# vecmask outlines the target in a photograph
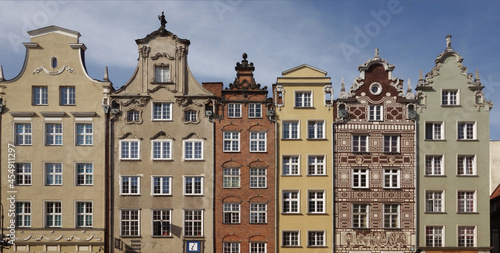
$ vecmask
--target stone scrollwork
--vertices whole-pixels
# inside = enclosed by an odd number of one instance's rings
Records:
[[[64,72],[65,71],[69,71],[67,72],[72,73],[76,74],[73,68],[67,67],[69,66],[64,66],[60,69],[56,71],[51,71],[47,70],[44,66],[43,66],[36,68],[33,72],[33,74],[39,74],[42,70],[46,73],[50,75],[58,75]]]
[[[147,46],[142,46],[139,50],[139,52],[142,58],[145,59],[149,56],[150,50],[151,48]]]
[[[341,242],[343,246],[351,248],[357,248],[361,249],[366,248],[396,249],[407,248],[408,236],[405,232],[396,232],[374,231],[369,232],[355,231],[351,232],[343,232]]]
[[[170,60],[174,60],[175,58],[166,53],[158,53],[151,57],[152,60],[156,60],[161,57],[164,57]]]
[[[94,235],[95,234],[90,235],[90,237],[86,238],[80,237],[73,235],[69,236],[61,235],[59,237],[53,238],[48,237],[44,235],[36,236],[32,234],[25,238],[22,238],[16,237],[16,241],[28,241],[32,239],[36,241],[40,241],[44,240],[53,242],[62,240],[69,241],[77,240],[80,241],[89,241],[93,240],[98,241],[102,241],[103,239]]]

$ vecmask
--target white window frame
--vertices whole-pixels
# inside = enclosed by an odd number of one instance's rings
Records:
[[[308,214],[325,214],[326,212],[326,191],[324,190],[308,190]]]
[[[93,123],[91,122],[75,122],[75,146],[92,146],[93,144]],[[79,126],[84,126],[83,129],[83,133],[79,133],[78,130],[79,130]],[[83,137],[83,143],[79,143],[79,137]],[[90,136],[90,142],[88,142],[87,137]],[[88,128],[89,124],[90,126],[90,128]],[[90,129],[90,134],[88,131]]]
[[[125,140],[120,140],[119,143],[120,160],[140,160],[141,158],[141,144],[140,140],[134,139],[127,139]],[[133,143],[137,143],[137,154],[136,154],[132,151],[131,144]],[[123,148],[124,143],[128,143],[128,151],[125,157],[123,152],[124,146]]]
[[[457,123],[457,139],[460,140],[477,140],[477,135],[476,122],[469,122],[467,121],[463,122],[461,121]]]
[[[296,120],[285,120],[284,122],[283,120],[282,139],[290,140],[293,140],[300,139],[300,121]],[[296,131],[296,137],[294,134]]]
[[[31,146],[32,144],[32,126],[31,122],[27,123],[28,122],[15,122],[14,125],[14,141],[15,145],[19,146],[23,145],[24,146]],[[18,132],[18,126],[22,126],[21,132]]]
[[[119,185],[120,187],[120,195],[141,195],[141,177],[139,176],[129,176],[123,175],[121,176],[120,177]],[[133,185],[131,184],[131,180],[134,178],[138,179],[137,180],[137,192],[133,192]],[[125,179],[127,179],[128,186],[125,185]]]
[[[44,227],[47,228],[62,227],[63,220],[62,217],[62,201],[44,201],[45,225]],[[50,204],[51,206],[50,208],[55,209],[53,212],[49,212],[49,207]],[[60,225],[57,225],[57,218],[59,218]],[[49,225],[50,220],[49,217],[52,217],[52,221]]]
[[[241,188],[241,172],[240,168],[223,168],[223,188]]]
[[[425,140],[444,140],[445,138],[445,127],[444,122],[440,121],[442,122],[425,122]],[[428,133],[428,131],[431,131],[431,133]],[[428,126],[431,125],[430,127]]]
[[[120,236],[123,237],[140,237],[141,235],[141,210],[139,209],[120,209]],[[129,228],[127,233],[125,235],[125,231],[126,232],[124,228],[125,222]],[[128,212],[129,219],[124,219],[124,216],[125,212]],[[138,217],[135,219],[132,218],[132,215],[135,215],[135,212],[137,212],[136,216]],[[135,226],[137,227],[137,231],[130,229]]]
[[[400,188],[401,174],[401,170],[397,168],[384,168],[383,173],[383,188],[390,189],[398,189]]]
[[[283,230],[282,233],[282,247],[300,247],[300,241],[301,243],[300,236],[300,230]],[[289,237],[287,238],[285,240],[285,237]]]
[[[249,245],[250,253],[266,253],[267,251],[267,243],[265,242],[250,242]]]
[[[477,192],[475,191],[460,190],[458,191],[457,192],[457,213],[476,213],[477,211]]]
[[[75,86],[61,86],[59,90],[60,94],[60,99],[59,99],[61,107],[62,106],[71,105],[75,105],[76,103],[76,91]]]
[[[46,86],[32,86],[32,105],[36,106],[41,105],[48,105],[48,87]],[[38,91],[36,90],[39,89]]]
[[[223,242],[223,252],[221,253],[240,253],[240,242]]]
[[[63,184],[63,163],[59,162],[44,162],[44,175],[45,181],[44,179],[45,184],[43,185],[48,186],[62,186]],[[51,172],[47,171],[49,170],[49,165],[53,165],[51,169],[53,170]],[[53,183],[49,183],[49,175],[52,179]],[[58,165],[60,166],[58,168],[57,164]]]
[[[457,175],[462,176],[473,176],[477,175],[476,155],[472,155],[461,154],[457,155]]]
[[[326,246],[326,231],[322,230],[308,230],[307,246],[310,247],[322,247]]]
[[[441,92],[441,105],[446,106],[455,106],[460,105],[460,94],[459,90],[455,89],[443,89]]]
[[[191,209],[189,210],[184,210],[183,216],[184,232],[184,237],[203,237],[204,214],[203,210],[195,209]],[[196,223],[200,223],[200,234],[198,235],[190,234],[186,233],[188,232],[188,227],[193,226],[192,232],[196,232],[193,228],[198,224]],[[201,220],[195,219],[194,220],[194,216],[198,215],[193,212],[200,212],[199,215],[200,216]],[[188,212],[192,212],[191,216],[193,216],[193,218],[188,220],[186,217]]]
[[[151,117],[152,121],[172,121],[173,102],[159,101],[155,101],[157,102],[153,102],[151,108],[152,112]],[[159,107],[159,111],[156,111],[158,105]]]
[[[296,214],[300,213],[300,191],[298,190],[282,190],[282,213],[285,214]],[[286,193],[291,195],[289,197],[285,197]],[[293,206],[295,205],[297,210],[293,210]],[[287,210],[285,203],[289,206]],[[294,196],[292,195],[296,195],[296,197]]]
[[[351,170],[352,175],[351,182],[352,182],[351,187],[354,189],[368,189],[369,187],[369,180],[370,170],[367,168],[352,168],[352,172]]]
[[[91,162],[75,162],[75,185],[78,186],[92,186],[94,182],[94,173],[93,175],[94,169],[94,164]],[[83,183],[79,183],[79,177],[83,177]],[[90,165],[90,168],[91,172],[89,173],[87,169],[88,169],[86,165]],[[87,183],[88,179],[89,176],[90,178],[91,183]],[[83,172],[79,172],[79,169],[83,169]],[[83,168],[80,168],[80,165],[83,165]]]
[[[15,217],[16,223],[16,227],[31,227],[32,221],[32,205],[31,201],[20,200],[16,200]],[[18,212],[21,208],[22,210],[23,211],[19,212]],[[22,205],[22,207],[19,206]]]
[[[383,105],[370,105],[369,108],[369,121],[383,121],[384,117],[383,112]]]
[[[250,168],[249,174],[250,172],[250,177],[249,184],[250,184],[249,188],[267,188],[267,169],[263,168]],[[264,172],[263,174],[261,173]],[[263,186],[262,184],[263,182]]]
[[[195,122],[199,119],[196,118],[198,118],[197,111],[193,110],[187,110],[185,111],[184,112],[184,122]]]
[[[172,195],[172,176],[164,176],[166,175],[157,176],[153,175],[152,177],[151,175],[151,195],[156,196],[167,196]],[[159,180],[160,185],[159,186],[159,192],[155,192],[155,189],[157,180]],[[167,187],[165,191],[164,187],[165,183]]]
[[[399,153],[400,151],[400,136],[398,135],[384,135],[384,153]]]
[[[240,152],[240,142],[241,136],[239,131],[223,131],[223,151],[226,152]]]
[[[445,244],[445,231],[444,226],[434,225],[430,226],[426,226],[425,235],[425,245],[428,247],[443,247]]]
[[[157,237],[172,237],[171,228],[172,218],[172,214],[171,209],[152,209],[151,212],[151,223],[152,221],[151,230],[151,236],[156,238]],[[162,235],[155,235],[155,227],[158,222],[160,223],[160,234]],[[169,226],[166,230],[164,225],[165,225]],[[162,219],[165,217],[167,219]],[[160,219],[156,218],[160,217]]]
[[[262,118],[262,104],[258,103],[249,103],[248,106],[248,118]]]
[[[369,204],[352,204],[352,228],[369,228]],[[367,210],[364,212],[360,209],[363,207]],[[356,206],[359,210],[360,211],[356,212],[355,213]],[[365,224],[363,224],[362,225],[363,219]],[[357,226],[356,224],[355,220],[356,222],[357,220]]]
[[[441,213],[445,212],[445,195],[443,190],[427,190],[425,193],[425,212],[428,213]]]
[[[202,196],[204,191],[203,186],[204,188],[204,177],[202,176],[196,176],[194,175],[190,176],[186,175],[184,176],[183,177],[183,194],[187,196],[190,195],[198,196]],[[198,184],[198,182],[191,182],[192,185],[189,190],[188,187],[188,180],[196,180],[194,179],[199,179],[201,180],[199,184],[200,184],[200,190],[198,193],[196,190],[196,184]]]
[[[92,228],[93,226],[93,202],[91,201],[75,201],[75,227],[78,228]],[[83,217],[83,225],[79,225],[79,217]],[[82,204],[83,206],[83,212],[79,212],[79,205]],[[87,222],[88,222],[90,218],[90,223],[88,226]],[[88,213],[89,209],[90,208],[90,213],[89,211]],[[90,207],[89,206],[90,203]]]
[[[29,163],[24,162],[25,163],[21,162],[15,164],[15,170],[16,168],[15,175],[15,185],[18,186],[28,186],[32,185],[33,178],[32,175],[33,171],[32,170],[32,164],[28,162]]]
[[[310,139],[324,139],[326,138],[325,127],[325,121],[323,120],[312,120],[308,121],[308,133],[307,138]]]
[[[250,216],[249,221],[250,224],[266,224],[267,222],[267,204],[265,203],[250,203],[249,212]]]
[[[183,143],[183,159],[186,160],[203,160],[204,158],[204,141],[202,140],[184,140]],[[196,146],[198,146],[198,144],[201,148],[201,152],[200,156],[197,156],[196,153]],[[187,144],[191,144],[192,145],[192,149],[191,152],[187,152]],[[187,156],[189,155],[190,157]]]
[[[168,65],[164,66],[163,65],[161,66],[155,66],[155,82],[158,83],[164,83],[171,82],[171,80],[170,69]]]
[[[168,139],[170,140],[152,140],[151,143],[151,159],[154,160],[172,160],[172,140]],[[159,153],[159,157],[155,157],[155,146],[159,144]]]
[[[430,155],[425,155],[425,176],[443,176],[445,167],[444,166],[444,155],[438,154],[434,154]],[[435,159],[440,158],[439,162]],[[439,168],[437,167],[440,166]]]
[[[400,204],[396,204],[392,203],[390,204],[384,204],[384,208],[383,212],[384,218],[384,228],[389,229],[393,229],[400,228]],[[394,211],[393,207],[396,207],[396,211]],[[390,208],[389,209],[389,210],[386,209]]]
[[[239,203],[234,203],[230,202],[232,203],[223,203],[223,224],[240,224],[241,222],[241,204]]]
[[[294,107],[297,108],[312,108],[313,106],[313,91],[295,91],[294,96]]]
[[[364,153],[369,152],[369,136],[367,135],[352,135],[352,152],[355,153]]]
[[[228,103],[228,118],[242,118],[242,104],[240,103]]]
[[[282,158],[282,176],[299,176],[301,171],[300,164],[301,164],[300,157],[299,155],[284,155]]]
[[[308,173],[307,175],[311,176],[326,175],[326,156],[324,155],[308,155]]]
[[[263,131],[250,131],[249,143],[250,147],[250,152],[267,152],[267,132]]]
[[[63,123],[61,122],[45,122],[44,127],[45,125],[45,130],[44,134],[45,140],[44,142],[45,146],[62,146],[64,142],[64,138],[63,136],[64,132]],[[49,131],[49,125],[54,125],[50,133]],[[58,132],[57,126],[60,126],[60,132]],[[51,136],[52,141],[50,143],[49,140],[49,136]],[[60,137],[60,143],[58,143],[58,137]]]
[[[129,122],[140,122],[140,112],[136,110],[130,110],[128,111],[127,112],[126,121]]]
[[[468,225],[466,226],[458,225],[457,228],[457,243],[458,247],[476,247],[477,239],[477,231],[476,226],[472,225],[472,226]],[[472,237],[472,243],[470,242],[471,240],[466,237]]]

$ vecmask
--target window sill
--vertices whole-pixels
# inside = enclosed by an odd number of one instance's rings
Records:
[[[284,215],[288,215],[286,216],[293,215],[302,215],[302,213],[298,212],[293,213],[289,212],[291,213],[285,213],[283,212],[280,214]]]
[[[368,151],[352,151],[353,154],[363,155],[367,155],[371,153]]]
[[[328,139],[324,138],[308,138],[305,140],[314,141],[325,141]]]
[[[194,240],[194,238],[198,239],[201,238],[205,238],[205,237],[201,235],[199,236],[184,235],[184,238],[193,238]]]
[[[424,212],[424,214],[448,214],[445,212]]]
[[[285,141],[290,141],[299,140],[303,140],[300,138],[283,138],[280,140]]]
[[[424,177],[429,177],[430,178],[434,177],[438,178],[447,177],[446,175],[424,175]]]
[[[241,225],[241,223],[223,223],[223,225]]]
[[[458,177],[473,178],[480,177],[477,175],[455,175]]]
[[[150,121],[155,122],[173,122],[173,120],[171,119],[153,119]]]
[[[267,149],[266,151],[250,151],[250,153],[267,153]]]
[[[402,228],[397,228],[387,227],[382,228],[385,230],[389,230],[393,231],[402,230]]]
[[[138,235],[120,235],[121,238],[142,238],[142,236]]]
[[[223,187],[223,189],[241,189],[241,187]]]
[[[329,175],[323,174],[307,174],[308,177],[326,177]]]
[[[289,246],[283,245],[280,247],[285,248],[302,248],[302,246],[297,245],[299,246]]]
[[[433,141],[440,142],[444,142],[447,140],[445,139],[424,139],[424,141]]]
[[[163,82],[154,80],[154,81],[149,82],[152,84],[159,85],[175,84],[175,83],[171,81]]]
[[[171,159],[152,159],[152,161],[159,162],[170,162],[174,160],[170,158]]]
[[[300,177],[303,175],[289,175],[283,174],[280,176],[285,177]]]
[[[182,194],[186,197],[204,197],[204,195],[202,194]]]
[[[328,213],[324,212],[318,213],[320,212],[316,213],[307,212],[306,214],[309,215],[319,215],[317,216],[322,215],[328,215]]]
[[[352,190],[370,190],[370,188],[368,187],[351,187]]]
[[[151,236],[151,237],[156,239],[167,238],[173,238],[173,236],[172,235],[166,236],[153,236],[155,235]]]
[[[248,224],[253,225],[266,225],[269,223],[265,222],[259,223],[255,222],[253,223],[251,222]]]
[[[473,214],[477,215],[480,213],[478,212],[456,212],[456,214]]]
[[[228,116],[228,119],[242,119],[242,117],[240,116],[236,117],[232,117]]]
[[[479,140],[477,139],[457,139],[457,141],[462,142],[462,141],[465,142],[479,142]]]
[[[320,245],[322,246],[307,246],[307,248],[329,248],[325,245]]]
[[[197,162],[202,161],[202,162],[206,160],[202,159],[183,159],[183,161],[188,162]]]
[[[441,107],[461,107],[461,105],[460,104],[452,105],[442,104]]]
[[[59,104],[59,106],[76,106],[76,104]]]
[[[251,189],[269,189],[266,187],[248,187]]]
[[[399,187],[395,188],[387,187],[383,187],[384,190],[389,191],[401,191],[403,190]]]
[[[141,161],[141,159],[120,159],[120,161]]]
[[[297,109],[315,109],[315,107],[313,106],[295,106],[292,108]]]
[[[247,117],[250,119],[260,119],[264,118],[261,116],[259,117]]]
[[[355,230],[368,230],[371,228],[366,227],[360,228],[356,228],[354,227],[350,229]]]
[[[399,151],[384,151],[383,154],[394,155],[399,155],[402,153]]]
[[[239,151],[227,151],[225,150],[222,152],[227,153],[241,153],[241,151],[237,150]]]
[[[150,196],[157,197],[172,197],[172,194],[153,194]]]

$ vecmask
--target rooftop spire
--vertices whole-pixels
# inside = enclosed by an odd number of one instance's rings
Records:
[[[412,91],[410,79],[408,79],[407,92],[407,93],[411,93]]]
[[[103,80],[105,81],[109,81],[108,66],[106,66],[105,69],[105,71]]]
[[[0,81],[4,81],[5,80],[4,78],[3,69],[3,68],[0,64]]]

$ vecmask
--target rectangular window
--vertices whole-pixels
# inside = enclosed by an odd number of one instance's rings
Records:
[[[285,139],[298,139],[300,138],[299,133],[299,122],[297,121],[287,121],[283,122],[283,127],[282,138]]]
[[[203,177],[195,176],[186,176],[184,179],[184,194],[187,195],[203,195]]]
[[[249,109],[249,113],[248,117],[251,118],[262,118],[262,104],[250,103],[249,105],[248,103]]]
[[[308,246],[311,247],[325,246],[325,231],[308,231]]]
[[[241,112],[241,104],[231,103],[229,103],[228,106],[228,118],[240,118],[242,117]]]
[[[240,150],[240,132],[224,131],[223,134],[223,151],[226,152],[239,152]]]
[[[282,234],[282,238],[283,246],[300,246],[299,231],[283,231]]]
[[[184,213],[184,236],[187,237],[199,237],[203,236],[203,211],[201,210],[185,210]]]
[[[61,163],[45,163],[45,173],[46,181],[45,185],[62,185],[62,178],[63,174],[62,165]]]
[[[251,168],[250,171],[250,188],[266,188],[267,186],[267,171],[266,169],[258,168]]]
[[[60,87],[60,105],[75,105],[75,87]]]
[[[153,176],[152,179],[152,195],[171,195],[171,187],[172,183],[171,181],[171,177],[167,176]]]
[[[308,91],[310,92],[295,92],[295,107],[312,107],[312,92]]]
[[[283,191],[282,202],[283,200],[283,208],[282,212],[285,213],[299,213],[299,192],[297,191]]]
[[[442,105],[458,105],[458,90],[443,90],[442,93]]]
[[[197,122],[197,111],[191,110],[189,110],[184,112],[184,121],[187,122]]]
[[[63,136],[62,123],[48,123],[44,126],[46,126],[46,142],[45,142],[47,146],[54,145],[62,145],[63,143]]]
[[[388,135],[384,136],[384,152],[395,153],[399,153],[400,151],[400,136],[392,135]]]
[[[227,242],[223,243],[223,253],[240,253],[240,243],[234,242]]]
[[[92,145],[93,143],[93,125],[90,123],[79,123],[77,124],[76,125],[76,145],[80,146],[81,145]]]
[[[368,152],[368,136],[366,135],[353,135],[352,138],[352,152]]]
[[[367,169],[361,169],[357,168],[359,169],[352,169],[352,188],[368,188],[368,178],[369,170]]]
[[[457,130],[458,136],[457,136],[459,140],[474,140],[477,138],[476,135],[476,126],[475,122],[458,122]]]
[[[77,163],[76,166],[76,184],[77,186],[88,185],[93,185],[93,164],[91,163]]]
[[[476,212],[476,208],[475,193],[474,191],[459,191],[457,195],[458,198],[457,203],[458,203],[457,212],[461,213],[465,213]]]
[[[298,156],[284,156],[283,159],[283,175],[300,175],[299,158]]]
[[[461,247],[475,247],[475,227],[473,226],[459,226],[458,229],[458,246]]]
[[[368,205],[366,204],[353,204],[352,208],[352,222],[353,228],[368,228]]]
[[[264,242],[251,242],[250,245],[250,253],[266,253],[267,251],[266,243]]]
[[[427,226],[426,229],[426,246],[429,247],[443,247],[443,245],[444,231],[442,226]]]
[[[425,125],[425,139],[428,140],[444,140],[444,129],[443,122],[426,122]]]
[[[370,105],[369,108],[369,120],[372,121],[383,121],[383,106],[381,105]]]
[[[426,191],[426,196],[425,194],[426,202],[426,212],[432,213],[439,212],[444,212],[444,207],[443,202],[444,204],[444,196],[443,191]]]
[[[16,166],[16,185],[31,185],[32,183],[32,173],[31,164],[29,163],[17,163]]]
[[[152,142],[152,159],[155,160],[169,160],[172,158],[171,155],[171,141],[169,140],[155,140],[153,141]]]
[[[438,175],[444,175],[443,166],[443,156],[441,155],[426,155],[425,159],[426,159],[425,171],[425,175],[429,176]]]
[[[266,136],[266,132],[256,132],[252,131],[251,133],[250,131],[250,152],[266,152],[267,150],[267,144],[266,146],[267,141]]]
[[[308,139],[324,139],[325,137],[324,131],[325,133],[324,126],[324,121],[309,121],[308,124]]]
[[[33,94],[32,101],[33,105],[47,105],[48,103],[48,87],[44,86],[35,86],[34,88],[33,86],[32,96]]]
[[[224,168],[223,171],[223,188],[240,188],[240,169],[238,168]]]
[[[169,103],[164,102],[160,103],[153,103],[153,120],[172,120],[172,103]]]
[[[256,224],[258,223],[262,224],[267,223],[267,204],[261,203],[251,203],[250,206],[250,223]]]
[[[130,160],[139,159],[140,149],[140,142],[137,140],[121,140],[120,143],[120,159],[125,160]]]
[[[308,213],[325,213],[325,192],[323,191],[309,191],[308,194]]]
[[[400,188],[400,170],[398,169],[384,169],[384,188]]]
[[[140,234],[140,210],[121,210],[121,236],[139,236]]]
[[[184,159],[187,160],[202,160],[203,158],[203,141],[184,141]]]
[[[31,123],[16,123],[15,126],[15,144],[18,145],[32,145],[32,130]]]
[[[45,209],[46,217],[46,227],[62,227],[62,203],[60,202],[45,202],[46,211]]]
[[[384,207],[384,228],[399,228],[399,205],[395,204],[385,204]]]
[[[152,215],[153,231],[152,236],[155,237],[170,237],[171,235],[171,210],[164,209],[162,210],[152,210]]]
[[[325,156],[309,156],[308,159],[308,175],[325,175]]]
[[[15,217],[16,221],[16,227],[31,227],[31,202],[17,201],[16,202],[16,213]]]
[[[138,176],[121,176],[121,194],[124,195],[140,195],[140,177]]]
[[[171,82],[170,81],[170,75],[169,66],[156,66],[155,69],[155,81],[159,83]]]
[[[140,122],[140,115],[139,111],[133,110],[131,110],[127,112],[127,122]]]
[[[232,203],[224,203],[223,206],[223,223],[226,224],[239,224],[240,222],[240,204]]]
[[[475,155],[459,155],[457,158],[457,175],[466,176],[476,175],[476,170]]]
[[[76,211],[77,209],[76,216],[77,223],[76,226],[79,227],[92,227],[93,225],[93,207],[92,202],[76,202]]]

